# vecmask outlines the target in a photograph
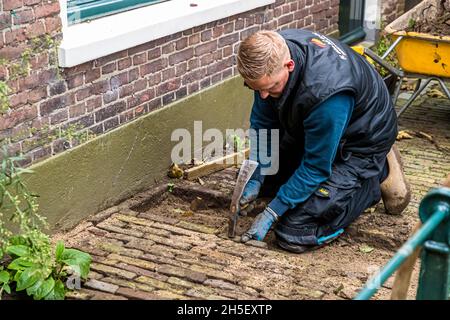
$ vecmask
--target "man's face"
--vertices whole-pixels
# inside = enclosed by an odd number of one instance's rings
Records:
[[[270,96],[274,98],[279,98],[281,95],[285,87],[289,77],[289,73],[293,71],[295,65],[293,60],[290,59],[284,63],[282,69],[276,73],[270,76],[266,75],[257,80],[245,80],[246,84],[252,89],[259,92],[261,98],[265,99]]]

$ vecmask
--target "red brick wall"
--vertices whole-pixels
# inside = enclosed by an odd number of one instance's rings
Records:
[[[237,74],[234,64],[235,54],[239,41],[257,30],[264,29],[307,28],[325,33],[337,30],[339,0],[300,0],[292,1],[280,0],[274,4],[187,30],[74,67],[58,71],[55,65],[55,52],[51,49],[32,55],[28,74],[11,81],[10,68],[0,67],[0,80],[6,81],[12,89],[10,96],[11,110],[0,117],[0,138],[4,144],[8,142],[12,153],[22,152],[26,157],[24,166],[61,152],[77,144],[79,140],[67,141],[74,135],[69,126],[77,125],[77,132],[89,131],[97,135],[101,134],[154,110]],[[24,49],[32,47],[34,37],[48,35],[57,40],[61,38],[58,1],[24,0],[0,0],[2,7],[0,18],[0,56],[9,62],[20,61],[20,56]]]
[[[382,9],[381,11],[382,15],[381,19],[384,27],[393,21],[405,12],[405,0],[382,0]]]

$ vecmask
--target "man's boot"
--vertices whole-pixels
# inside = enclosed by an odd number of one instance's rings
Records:
[[[389,171],[387,178],[381,183],[381,190],[383,202],[385,207],[386,213],[394,215],[401,214],[410,202],[411,196],[410,186],[406,180],[403,170],[403,165],[400,154],[395,144],[391,149],[387,156],[387,160]]]

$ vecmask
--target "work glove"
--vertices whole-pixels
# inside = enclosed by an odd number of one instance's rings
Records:
[[[240,200],[239,203],[241,207],[245,207],[255,200],[258,196],[263,182],[265,177],[260,173],[260,165],[259,165],[246,185],[244,189]]]
[[[264,211],[257,215],[250,229],[241,236],[241,242],[246,242],[253,239],[253,240],[262,241],[265,237],[274,222],[278,221],[279,217],[283,215],[289,208],[289,206],[281,201],[277,196],[276,198],[271,201]]]
[[[262,241],[265,237],[274,222],[278,220],[278,215],[271,209],[268,206],[264,211],[257,215],[250,229],[241,236],[241,241],[246,242],[253,239],[253,240]]]
[[[260,181],[250,179],[244,189],[239,203],[241,207],[245,207],[257,198],[262,185]]]

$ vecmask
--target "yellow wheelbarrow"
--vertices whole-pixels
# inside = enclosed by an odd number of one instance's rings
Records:
[[[428,85],[433,80],[438,82],[449,99],[450,99],[450,92],[444,83],[450,80],[450,35],[436,36],[424,33],[397,31],[405,29],[411,19],[415,19],[421,11],[429,7],[430,1],[423,1],[387,26],[385,30],[395,41],[380,58],[370,49],[364,48],[363,54],[371,58],[398,78],[393,94],[393,99],[394,105],[396,104],[402,83],[405,77],[418,79],[414,92],[402,108],[398,111],[397,115],[400,116],[413,102]],[[400,68],[400,70],[389,64],[385,59],[393,50],[395,50]]]

